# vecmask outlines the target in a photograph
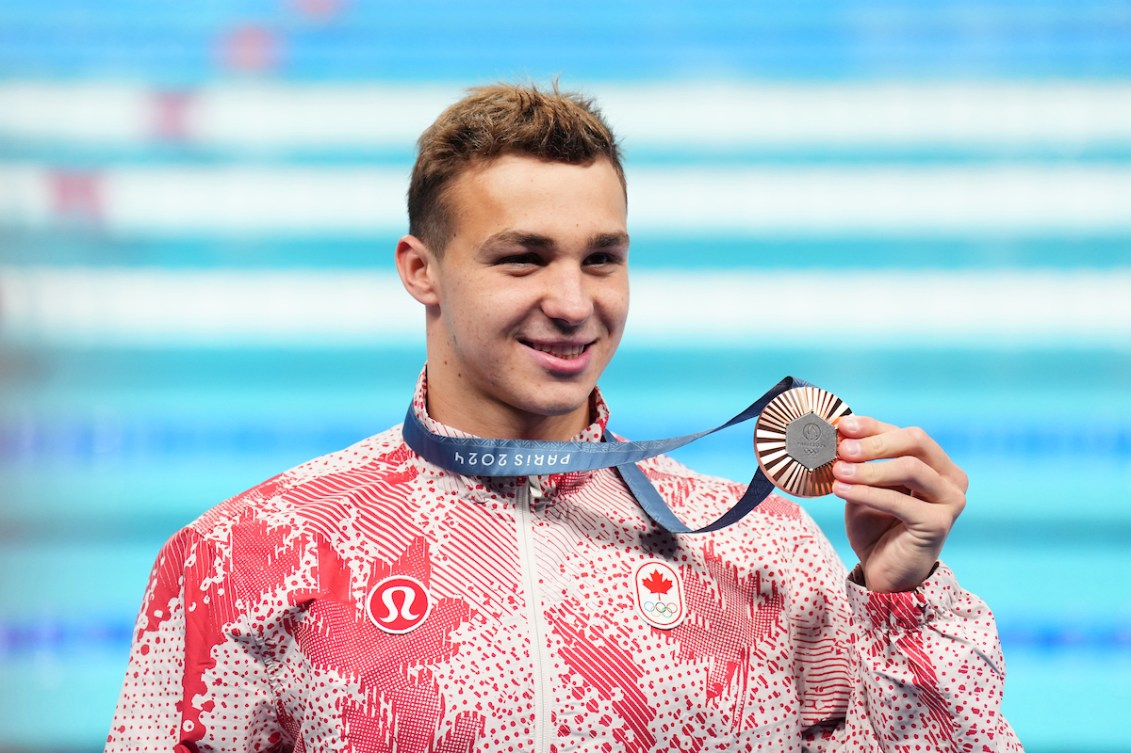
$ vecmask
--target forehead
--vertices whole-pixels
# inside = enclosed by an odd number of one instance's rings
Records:
[[[555,229],[565,231],[571,227],[584,228],[591,232],[621,232],[625,231],[627,208],[623,184],[613,164],[606,157],[581,165],[547,161],[525,156],[506,155],[484,163],[471,166],[453,181],[446,197],[455,236],[476,230],[518,229],[543,232]]]

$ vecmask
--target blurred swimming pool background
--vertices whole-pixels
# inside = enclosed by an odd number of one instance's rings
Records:
[[[469,4],[275,0],[154,4],[8,1],[0,11],[0,750],[90,751],[102,746],[125,665],[130,631],[152,559],[165,537],[215,503],[305,459],[355,441],[400,420],[422,360],[420,316],[393,278],[390,251],[404,228],[403,198],[415,135],[467,85],[502,79],[551,80],[595,94],[624,139],[629,171],[634,278],[632,319],[621,353],[603,382],[618,431],[640,439],[696,430],[726,418],[787,373],[838,391],[857,411],[928,428],[972,475],[970,502],[943,555],[966,585],[996,610],[1009,666],[1005,709],[1029,751],[1131,751],[1120,726],[1131,704],[1131,362],[1131,3],[1096,0],[792,3]],[[744,479],[752,470],[747,428],[681,451],[696,468]],[[804,503],[845,555],[839,505],[824,498]]]

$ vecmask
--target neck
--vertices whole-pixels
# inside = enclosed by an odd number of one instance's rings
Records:
[[[543,416],[518,412],[506,406],[481,403],[469,405],[467,401],[446,399],[445,391],[433,389],[433,384],[429,381],[427,396],[427,411],[431,418],[454,429],[482,438],[517,439],[544,441],[569,441],[589,425],[591,421],[588,401],[578,409],[562,415]]]

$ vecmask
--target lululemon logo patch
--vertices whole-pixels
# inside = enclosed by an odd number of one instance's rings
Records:
[[[427,591],[421,583],[412,577],[395,575],[385,578],[374,586],[369,593],[367,600],[367,611],[370,618],[379,629],[391,634],[401,634],[410,632],[420,626],[428,616],[431,606],[431,601]]]
[[[666,562],[658,560],[651,560],[639,566],[635,571],[633,582],[634,586],[635,605],[638,613],[648,623],[654,627],[662,629],[671,629],[680,624],[686,616],[686,609],[681,580],[676,570]]]

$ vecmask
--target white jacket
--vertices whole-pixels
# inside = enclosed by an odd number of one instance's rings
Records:
[[[255,750],[540,753],[544,751],[1016,751],[1021,747],[1000,712],[1004,667],[992,613],[941,564],[917,592],[875,595],[851,581],[828,542],[801,508],[775,495],[740,523],[711,534],[669,535],[646,519],[613,470],[489,480],[452,474],[420,459],[404,443],[398,426],[344,450],[308,462],[219,505],[170,539],[158,557],[139,618],[130,663],[106,749],[110,751],[248,751]],[[689,525],[715,518],[741,495],[742,485],[698,474],[663,456],[641,464],[673,508]],[[609,413],[595,392],[594,423],[578,439],[599,440]],[[423,380],[413,405],[433,432],[458,434],[425,416]]]

